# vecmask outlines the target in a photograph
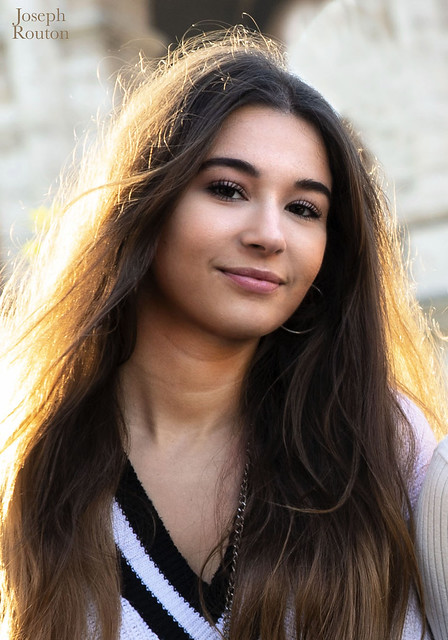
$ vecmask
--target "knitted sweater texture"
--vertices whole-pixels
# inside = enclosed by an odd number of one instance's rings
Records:
[[[440,443],[435,452],[427,473],[417,509],[417,546],[426,596],[427,615],[435,640],[448,640],[448,634],[448,436]]]

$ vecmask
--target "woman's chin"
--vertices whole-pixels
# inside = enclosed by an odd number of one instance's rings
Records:
[[[231,340],[244,342],[245,341],[256,341],[274,332],[280,327],[280,323],[264,323],[262,322],[254,323],[247,322],[241,325],[237,324],[221,329],[220,334],[222,338]]]

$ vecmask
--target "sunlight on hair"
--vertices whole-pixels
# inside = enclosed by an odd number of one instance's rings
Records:
[[[402,469],[398,461],[404,438],[414,454],[413,425],[403,420],[403,430],[397,429],[398,394],[405,395],[421,407],[434,429],[446,430],[446,391],[435,349],[402,263],[399,238],[367,153],[349,128],[320,94],[287,71],[282,48],[260,35],[239,27],[225,33],[211,34],[186,41],[157,66],[140,62],[134,79],[119,82],[124,102],[99,129],[97,141],[83,143],[71,169],[66,169],[45,226],[19,261],[2,294],[0,381],[1,386],[0,477],[4,494],[0,539],[0,563],[9,570],[0,577],[1,598],[12,629],[11,639],[68,640],[88,637],[87,612],[95,611],[96,637],[120,637],[121,577],[111,510],[129,455],[132,427],[126,413],[125,369],[139,353],[139,341],[159,340],[162,321],[193,336],[191,314],[173,304],[167,293],[151,296],[165,277],[156,274],[169,223],[180,225],[175,211],[181,197],[202,180],[201,170],[230,115],[246,107],[264,107],[305,121],[321,136],[332,187],[330,211],[324,227],[323,259],[312,275],[321,297],[306,296],[293,304],[294,320],[312,320],[312,330],[295,335],[274,328],[249,341],[209,331],[206,338],[236,348],[251,346],[251,359],[244,360],[244,384],[237,390],[234,431],[252,446],[244,544],[240,548],[231,637],[283,638],[290,605],[306,638],[399,638],[406,619],[410,585],[419,579],[412,538],[402,507],[409,503],[408,482],[416,465],[411,454]],[[207,283],[198,298],[206,299],[216,284],[202,260]],[[224,316],[233,314],[225,291],[218,290]],[[215,550],[224,551],[230,529],[222,529]],[[204,341],[204,328],[195,323],[195,340]],[[288,277],[292,252],[274,252],[286,259]],[[229,246],[241,248],[229,231]],[[161,299],[160,323],[153,322]],[[201,198],[212,190],[201,183]],[[183,268],[175,250],[172,261]],[[248,242],[250,253],[261,245]]]

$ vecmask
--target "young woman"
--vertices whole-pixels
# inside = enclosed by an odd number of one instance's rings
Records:
[[[189,42],[163,60],[153,74],[145,71],[104,137],[103,153],[90,151],[72,202],[63,208],[62,201],[29,269],[12,279],[3,296],[6,381],[10,388],[4,419],[1,585],[5,637],[18,640],[230,638],[234,639],[373,640],[423,637],[422,596],[412,541],[412,509],[434,441],[426,420],[409,398],[421,406],[437,427],[441,406],[433,352],[425,340],[403,274],[393,225],[365,154],[336,113],[317,92],[289,73],[277,48],[260,36],[239,29]]]

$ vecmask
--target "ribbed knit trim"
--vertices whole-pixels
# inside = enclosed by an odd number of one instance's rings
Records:
[[[145,586],[123,558],[121,564],[123,583],[123,596],[132,606],[136,610],[147,625],[160,639],[181,640],[191,640],[191,636],[184,630],[161,604],[153,594],[148,592]]]
[[[122,622],[120,632],[120,640],[160,640],[148,627],[139,614],[125,598],[121,597],[121,602]]]
[[[207,610],[219,628],[223,620],[218,620],[222,615],[225,603],[226,573],[223,566],[227,566],[231,556],[231,548],[227,551],[225,560],[215,575],[210,585],[199,579],[177,549],[151,501],[145,492],[132,467],[128,464],[121,480],[114,507],[114,527],[116,543],[121,555],[122,581],[122,594],[132,610],[138,613],[149,629],[161,640],[216,640],[219,636],[218,631],[204,618],[200,598],[201,587]]]

